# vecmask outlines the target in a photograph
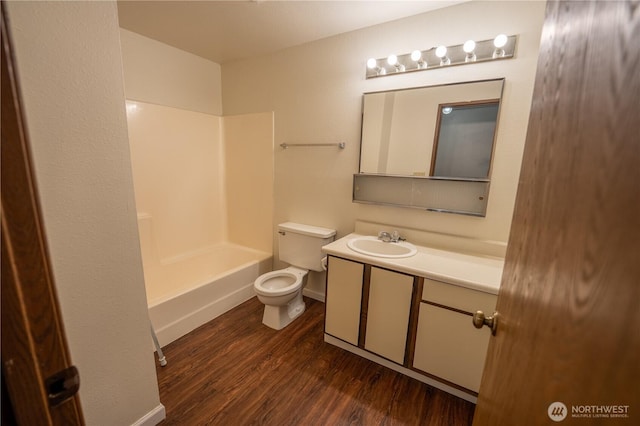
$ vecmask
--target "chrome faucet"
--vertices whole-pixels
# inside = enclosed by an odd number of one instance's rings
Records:
[[[378,239],[384,242],[390,242],[392,241],[392,237],[390,233],[385,231],[380,231],[378,235]]]
[[[386,231],[380,231],[377,238],[384,242],[392,242],[396,243],[400,241],[405,241],[405,239],[400,237],[399,231],[395,230],[391,233],[390,233]]]

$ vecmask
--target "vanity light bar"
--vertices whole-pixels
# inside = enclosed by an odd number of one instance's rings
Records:
[[[422,51],[416,50],[411,53],[397,56],[393,54],[386,58],[375,59],[371,57],[367,62],[366,79],[401,74],[409,72],[429,70],[451,66],[514,58],[517,41],[517,35],[508,36],[501,34],[492,39],[479,41],[468,40],[463,44],[451,46],[440,46]]]

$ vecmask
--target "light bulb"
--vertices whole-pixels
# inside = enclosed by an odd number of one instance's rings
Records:
[[[442,113],[445,114],[450,114],[453,110],[453,108],[449,106],[445,107],[442,108]]]
[[[463,48],[464,52],[466,53],[465,62],[472,62],[476,61],[476,55],[474,51],[476,46],[476,42],[472,40],[468,40],[464,43]]]
[[[414,50],[411,54],[411,59],[415,62],[417,63],[417,68],[420,69],[426,69],[428,65],[426,61],[422,58],[422,52],[418,50]]]
[[[475,49],[476,45],[475,41],[471,40],[468,40],[464,43],[463,48],[464,52],[469,53],[473,52]]]
[[[447,48],[442,45],[437,47],[435,52],[436,56],[440,58],[440,66],[449,65],[451,64],[450,58],[446,56],[447,52]]]
[[[497,48],[501,48],[505,46],[508,40],[508,38],[505,34],[501,34],[497,36],[496,36],[494,40],[494,46]]]
[[[493,53],[492,57],[495,59],[497,58],[501,58],[505,56],[505,52],[503,48],[506,44],[508,40],[507,36],[503,34],[499,34],[501,35],[496,36],[494,40],[494,45],[496,48]]]
[[[371,58],[367,60],[367,68],[368,68],[375,71],[377,75],[386,75],[386,71],[383,67],[378,66],[377,61],[375,58]]]
[[[405,66],[399,63],[396,55],[393,54],[388,56],[387,61],[388,64],[395,67],[395,71],[398,72],[404,72],[405,70]]]

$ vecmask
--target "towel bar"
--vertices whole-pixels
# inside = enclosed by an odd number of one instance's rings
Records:
[[[337,146],[341,149],[345,149],[345,145],[344,141],[339,143],[320,143],[298,144],[293,144],[283,143],[279,145],[284,149],[286,149],[289,147],[299,147],[320,146]]]

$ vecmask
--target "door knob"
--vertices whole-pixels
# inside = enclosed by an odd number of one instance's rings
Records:
[[[498,323],[498,319],[499,315],[498,312],[494,312],[494,314],[490,316],[485,316],[484,312],[479,310],[473,316],[473,325],[479,329],[486,325],[491,329],[492,335],[496,334]]]

